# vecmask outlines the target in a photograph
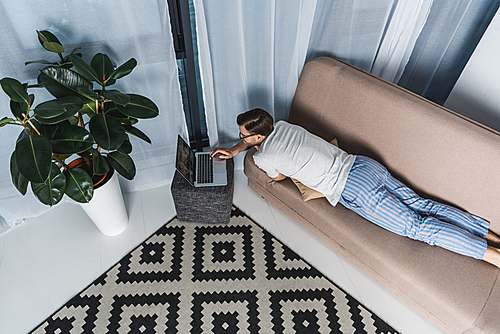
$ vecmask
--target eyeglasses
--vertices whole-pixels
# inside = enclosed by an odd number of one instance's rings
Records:
[[[244,136],[243,135],[240,131],[239,133],[239,138],[242,139],[244,139],[255,135],[257,134],[252,134]]]

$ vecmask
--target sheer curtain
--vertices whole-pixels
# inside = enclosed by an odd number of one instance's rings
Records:
[[[334,56],[369,71],[373,69],[378,75],[393,81],[399,78],[419,34],[425,23],[433,0],[382,0],[378,1],[364,0],[290,0],[231,1],[195,0],[198,31],[199,36],[205,36],[206,43],[199,44],[201,68],[204,77],[205,101],[213,104],[206,108],[211,145],[237,140],[238,129],[235,125],[236,115],[251,108],[260,107],[270,112],[276,120],[287,118],[300,73],[306,61],[319,56]]]
[[[436,90],[445,97],[453,85],[492,17],[497,10],[499,1],[475,0],[458,1],[452,0],[276,0],[232,1],[210,0],[195,0],[198,34],[203,42],[199,46],[208,124],[211,146],[237,140],[238,129],[235,124],[236,115],[251,108],[260,107],[266,109],[278,120],[287,118],[298,78],[305,62],[319,56],[329,56],[338,58],[431,99]]]
[[[453,87],[495,14],[500,6],[500,0],[470,0],[454,1],[449,0],[445,1],[434,1],[427,23],[420,35],[404,72],[398,84],[441,105],[445,102]]]
[[[141,120],[136,126],[150,137],[152,145],[130,136],[133,147],[132,156],[136,165],[137,173],[134,181],[120,180],[123,193],[156,187],[170,182],[174,172],[176,138],[178,133],[187,138],[187,132],[182,105],[175,57],[166,0],[147,0],[136,3],[112,0],[104,1],[85,0],[79,1],[18,0],[0,2],[0,41],[2,48],[0,59],[0,77],[12,77],[22,81],[36,78],[39,66],[35,65],[24,66],[24,62],[57,56],[42,49],[37,39],[36,30],[48,30],[55,34],[68,51],[81,45],[85,60],[89,60],[98,52],[107,53],[116,65],[120,65],[132,57],[137,59],[138,65],[130,75],[118,81],[115,88],[125,92],[132,92],[147,96],[156,103],[160,111],[160,116],[152,120]],[[0,164],[0,234],[24,218],[41,214],[50,209],[37,201],[30,191],[23,197],[17,192],[10,179],[9,160],[17,137],[20,131],[18,127],[7,126],[0,129],[0,151],[3,158]],[[1,90],[0,95],[1,118],[10,115],[8,96]],[[36,91],[36,103],[43,102]]]

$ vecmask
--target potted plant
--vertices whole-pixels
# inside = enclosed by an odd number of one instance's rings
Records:
[[[89,203],[94,196],[95,184],[106,184],[114,170],[127,179],[132,180],[137,172],[131,156],[132,146],[128,136],[133,135],[149,143],[151,139],[135,126],[139,119],[155,118],[159,113],[157,106],[149,99],[141,95],[124,93],[114,89],[109,89],[117,80],[131,73],[137,64],[134,57],[116,68],[106,54],[99,53],[94,56],[89,64],[83,60],[78,48],[63,56],[65,49],[56,36],[48,31],[37,31],[39,41],[45,49],[58,55],[58,60],[39,60],[25,63],[46,65],[39,70],[36,84],[22,83],[12,78],[2,78],[0,82],[2,89],[10,98],[10,110],[13,116],[0,119],[0,127],[11,125],[22,127],[16,142],[15,148],[10,158],[10,170],[13,183],[21,194],[25,196],[29,184],[36,198],[44,204],[52,206],[60,202],[65,194],[78,203]],[[37,89],[46,89],[54,98],[47,101],[35,102],[35,93]],[[75,157],[79,158],[75,163]]]

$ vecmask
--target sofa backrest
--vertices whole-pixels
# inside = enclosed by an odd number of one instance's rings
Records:
[[[500,233],[500,134],[408,91],[343,62],[332,58],[321,57],[308,62],[302,72],[291,109],[289,121],[302,126],[327,140],[337,138],[341,148],[350,153],[370,156],[382,163],[399,179],[423,196],[451,204],[490,221],[492,230]]]

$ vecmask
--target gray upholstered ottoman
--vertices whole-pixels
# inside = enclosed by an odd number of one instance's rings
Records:
[[[234,162],[232,158],[226,162],[228,181],[227,186],[201,187],[194,187],[176,170],[171,186],[171,190],[177,214],[177,218],[181,221],[186,222],[191,222],[217,224],[227,224],[230,219],[232,204],[234,184]]]

